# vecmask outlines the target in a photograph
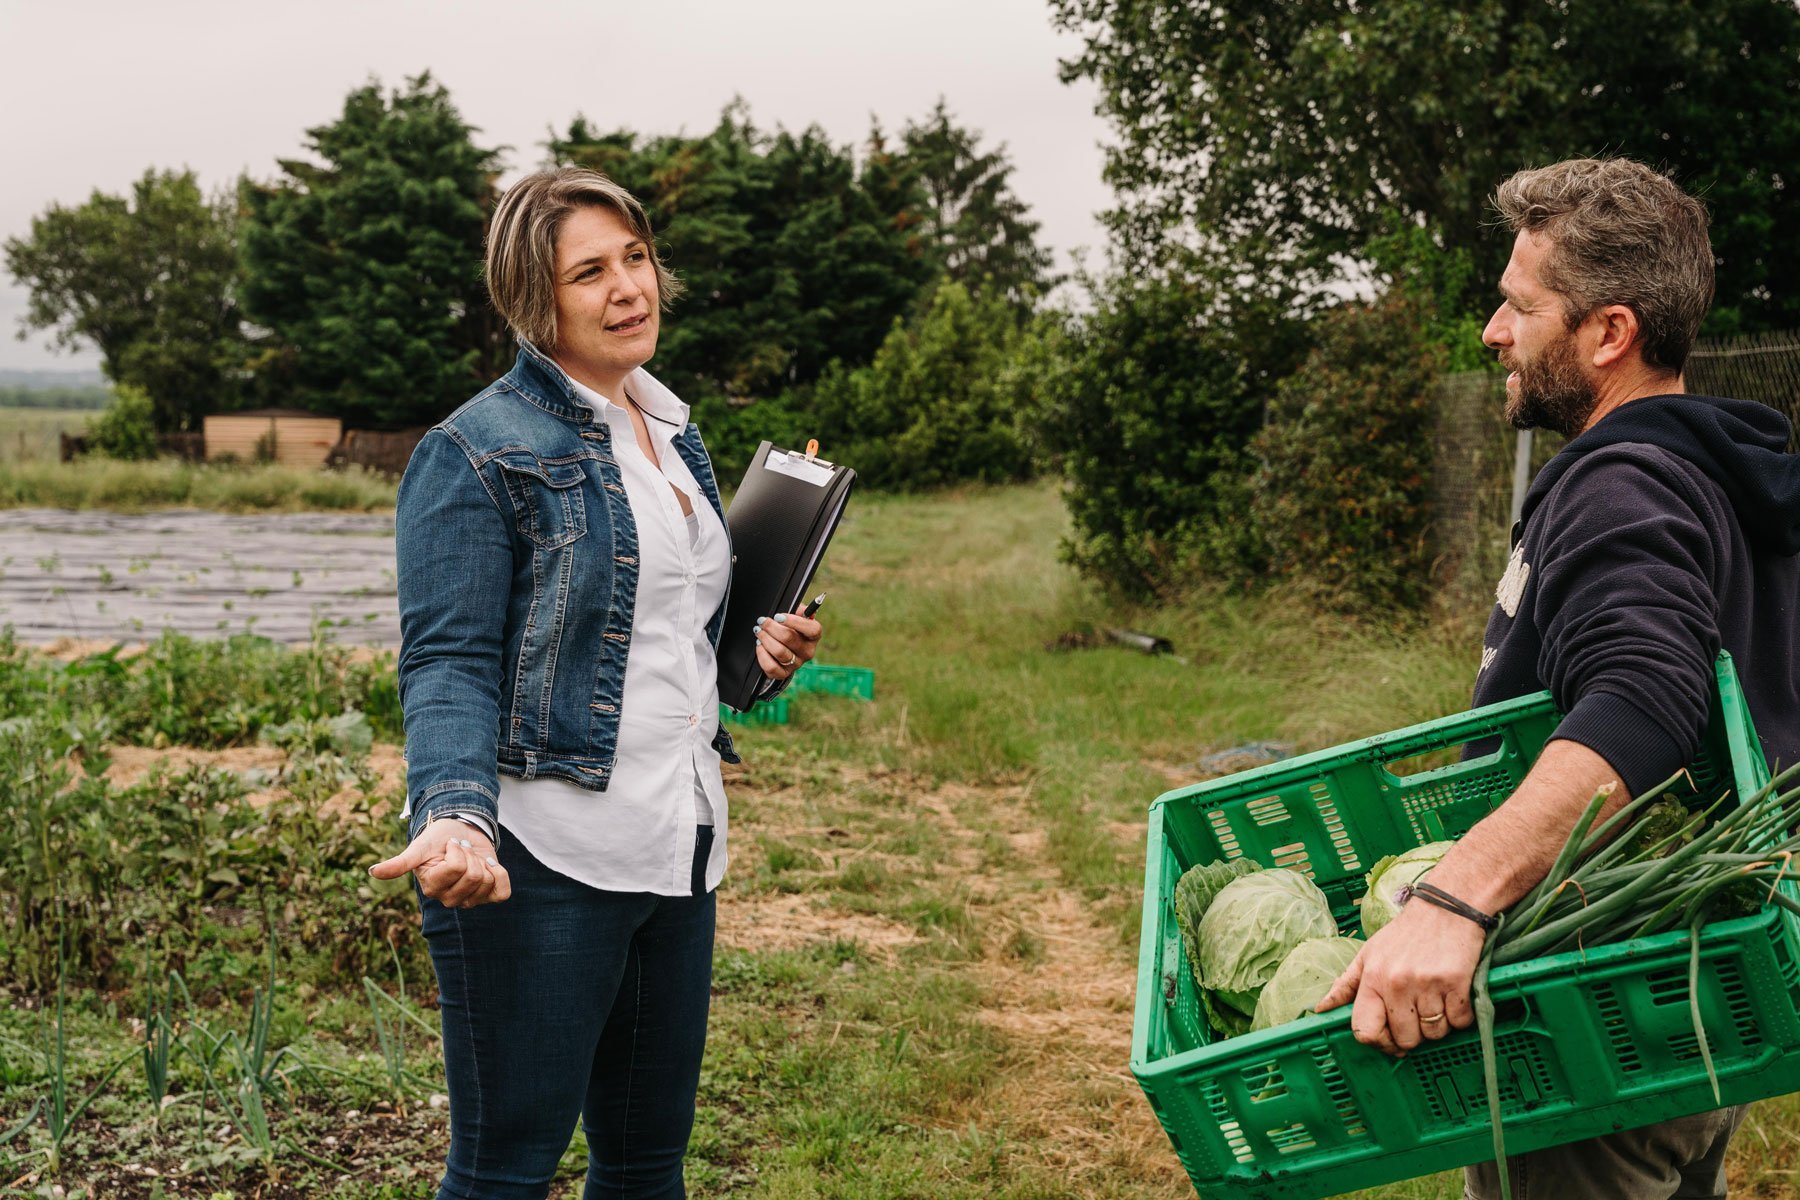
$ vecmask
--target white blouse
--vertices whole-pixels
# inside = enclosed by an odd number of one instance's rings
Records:
[[[718,726],[716,658],[705,627],[725,597],[731,567],[726,530],[671,441],[688,422],[689,407],[641,368],[626,379],[625,390],[643,411],[659,457],[656,465],[640,449],[629,411],[572,379],[577,397],[607,423],[637,532],[639,567],[615,765],[606,792],[594,792],[559,779],[500,776],[499,821],[534,857],[555,871],[599,890],[689,896],[697,825],[716,827],[704,878],[709,891],[720,883],[727,863],[727,808],[718,755],[712,745]],[[672,486],[686,495],[693,515],[684,516]]]

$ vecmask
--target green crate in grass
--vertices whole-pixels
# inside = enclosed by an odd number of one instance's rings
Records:
[[[867,700],[874,700],[874,674],[873,669],[808,662],[794,674],[789,690],[798,694],[813,693],[852,697]]]
[[[785,694],[769,700],[757,701],[747,712],[739,713],[721,703],[719,710],[721,722],[742,726],[786,725],[789,721],[789,698]]]
[[[1342,929],[1354,932],[1365,873],[1382,856],[1463,832],[1512,794],[1561,718],[1545,692],[1167,793],[1151,809],[1131,1066],[1198,1192],[1209,1200],[1313,1200],[1493,1158],[1481,1053],[1475,1030],[1454,1032],[1397,1060],[1354,1040],[1346,1007],[1240,1037],[1215,1041],[1183,955],[1171,901],[1180,873],[1194,864],[1238,857],[1306,871],[1328,896]],[[1694,1034],[1689,1004],[1690,935],[1678,932],[1496,968],[1491,974],[1501,1109],[1510,1154],[1717,1108]],[[1800,917],[1771,904],[1758,915],[1707,925],[1701,932],[1699,1001],[1724,1105],[1743,1103],[1800,1088]],[[1684,798],[1692,805],[1752,794],[1770,779],[1728,655],[1720,655],[1715,710]],[[1403,776],[1390,767],[1470,743],[1487,753]]]

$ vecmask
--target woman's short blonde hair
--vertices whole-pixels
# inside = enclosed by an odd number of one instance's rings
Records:
[[[631,193],[599,172],[583,168],[566,167],[536,172],[515,183],[501,199],[488,228],[485,264],[486,283],[494,306],[516,334],[547,351],[557,346],[555,287],[556,242],[562,223],[572,211],[584,207],[605,207],[617,213],[634,235],[650,247],[661,304],[666,310],[682,292],[682,286],[657,255],[651,227],[640,203]]]

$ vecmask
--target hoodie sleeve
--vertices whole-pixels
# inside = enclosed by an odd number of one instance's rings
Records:
[[[1566,715],[1553,737],[1586,745],[1609,762],[1634,797],[1660,783],[1693,759],[1708,721],[1719,634],[1715,576],[1721,548],[1729,537],[1731,516],[1719,489],[1662,451],[1639,445],[1611,447],[1589,454],[1568,471],[1535,519],[1546,522],[1547,535],[1538,556],[1534,617],[1543,635],[1539,674]]]

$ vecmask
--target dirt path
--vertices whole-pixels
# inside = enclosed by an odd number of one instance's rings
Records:
[[[979,976],[985,1001],[975,1016],[1003,1036],[1010,1049],[995,1071],[996,1083],[964,1119],[1004,1134],[1011,1154],[1028,1156],[1068,1181],[1073,1195],[1101,1195],[1124,1178],[1159,1189],[1166,1181],[1168,1197],[1191,1196],[1191,1189],[1128,1067],[1136,968],[1113,927],[1096,922],[1092,903],[1061,883],[1024,786],[979,788],[953,784],[933,788],[897,777],[888,781],[943,840],[958,879],[967,885],[982,933],[981,955],[967,968]],[[837,911],[809,895],[732,894],[728,887],[720,912],[720,943],[757,950],[851,937],[880,956],[916,939],[907,926],[862,914]],[[752,829],[790,835],[819,831],[798,818],[794,798],[761,793]],[[741,880],[754,873],[757,849],[734,849],[733,875]],[[1009,853],[992,853],[994,836],[1004,838]],[[1118,834],[1141,845],[1142,828]]]

